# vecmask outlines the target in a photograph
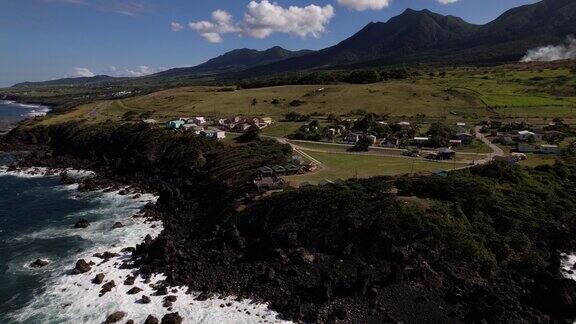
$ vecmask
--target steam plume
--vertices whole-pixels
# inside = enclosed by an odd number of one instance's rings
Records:
[[[550,45],[529,50],[526,55],[522,58],[521,62],[531,62],[535,61],[546,62],[571,59],[576,59],[576,38],[573,36],[568,36],[565,43],[560,45]]]

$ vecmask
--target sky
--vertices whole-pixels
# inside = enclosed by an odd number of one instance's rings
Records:
[[[278,45],[291,50],[306,49],[315,50],[331,46],[352,35],[371,21],[384,21],[403,12],[406,8],[431,10],[438,13],[458,16],[471,23],[484,24],[496,18],[505,11],[516,6],[533,3],[538,0],[0,0],[0,87],[6,87],[18,82],[50,80],[65,77],[91,76],[104,74],[115,76],[141,76],[174,67],[193,66],[231,50],[241,48],[266,49]]]

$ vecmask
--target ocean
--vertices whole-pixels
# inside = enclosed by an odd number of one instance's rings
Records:
[[[122,323],[130,319],[142,324],[150,313],[160,319],[164,314],[178,312],[184,319],[184,323],[232,323],[283,322],[264,304],[256,304],[248,300],[237,301],[234,296],[224,297],[215,296],[205,301],[196,301],[197,293],[187,293],[187,287],[171,287],[170,293],[178,298],[170,310],[163,306],[163,296],[155,296],[151,286],[165,279],[163,275],[156,275],[148,282],[138,276],[134,285],[124,285],[124,281],[128,276],[137,275],[137,270],[120,269],[119,265],[130,259],[130,253],[121,251],[126,247],[133,247],[142,242],[146,235],[157,236],[162,232],[162,222],[151,222],[137,216],[144,205],[155,202],[157,198],[151,194],[137,194],[122,195],[118,192],[107,192],[103,191],[83,192],[77,190],[77,185],[61,185],[59,176],[46,176],[23,171],[13,172],[2,166],[8,160],[0,151],[0,323],[102,323],[112,312],[121,311],[127,313]],[[99,272],[105,275],[104,284],[114,280],[115,285],[110,292],[100,296],[101,285],[94,284],[92,280]],[[88,273],[76,275],[70,273],[79,258],[95,264]],[[24,113],[23,107],[10,104],[12,112],[3,111],[4,115],[14,116]],[[74,229],[74,223],[81,218],[89,220],[91,224],[87,229]],[[93,255],[105,252],[113,252],[119,255],[105,262]],[[48,265],[42,268],[32,268],[29,264],[37,259],[48,260]],[[135,295],[128,295],[127,290],[137,287],[143,290]],[[141,302],[143,294],[151,298],[151,303],[145,305]],[[112,229],[116,222],[121,222],[125,227]],[[71,171],[72,175],[88,175],[84,173]]]

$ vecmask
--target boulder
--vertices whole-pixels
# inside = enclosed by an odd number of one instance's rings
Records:
[[[95,278],[91,281],[95,284],[102,284],[104,280],[105,276],[103,273],[100,273],[95,276]]]
[[[77,261],[74,269],[72,273],[75,274],[80,274],[88,272],[91,270],[91,267],[85,260],[81,259]]]
[[[114,281],[112,280],[103,285],[101,290],[100,291],[100,297],[109,292],[116,286]]]
[[[123,319],[126,315],[127,314],[121,311],[118,311],[113,313],[106,318],[105,323],[114,323],[118,322]]]
[[[41,268],[46,266],[50,263],[46,260],[38,259],[36,260],[30,264],[30,267],[35,268]]]
[[[135,324],[134,320],[131,319],[127,321],[126,324]]]
[[[113,226],[112,225],[112,229],[115,229],[122,228],[125,226],[120,222],[115,222]]]
[[[128,290],[127,294],[129,295],[133,295],[138,293],[142,291],[142,289],[137,287],[134,287],[129,290]]]
[[[181,316],[176,312],[176,313],[167,314],[163,316],[161,323],[164,324],[181,324],[183,320]]]
[[[150,297],[145,295],[143,295],[141,299],[141,303],[144,304],[149,304],[151,301]]]
[[[159,320],[155,317],[151,315],[148,315],[148,316],[145,321],[144,324],[158,324],[159,322]]]
[[[84,229],[90,226],[90,222],[88,220],[81,218],[75,223],[74,228],[79,229]]]
[[[129,276],[125,279],[124,284],[125,285],[129,285],[129,286],[134,284],[135,282],[136,277],[134,276]]]

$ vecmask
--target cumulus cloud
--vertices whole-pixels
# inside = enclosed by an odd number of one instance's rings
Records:
[[[170,27],[172,31],[177,32],[179,32],[184,29],[184,26],[182,24],[175,22],[171,22],[171,23]]]
[[[373,10],[380,10],[389,6],[391,0],[337,0],[338,4],[344,7],[358,11]]]
[[[568,36],[564,44],[556,45],[550,45],[537,48],[529,50],[526,55],[522,58],[521,62],[530,62],[537,61],[548,62],[552,61],[572,59],[576,59],[576,38],[573,36]]]
[[[112,76],[117,77],[140,77],[149,75],[164,71],[167,69],[163,67],[157,68],[145,65],[141,65],[134,68],[118,68],[114,66],[110,66],[108,71],[105,73]]]
[[[67,75],[69,77],[92,77],[96,75],[90,70],[91,69],[80,67],[77,67],[73,68],[72,72]]]
[[[334,9],[330,4],[323,7],[315,5],[309,5],[305,7],[292,6],[285,8],[277,4],[266,0],[259,1],[251,1],[248,5],[242,21],[236,23],[232,16],[227,12],[223,10],[217,10],[213,12],[211,21],[201,21],[189,23],[189,27],[209,42],[216,43],[222,42],[224,34],[234,33],[240,35],[244,35],[256,38],[265,38],[274,33],[285,33],[304,38],[309,36],[318,37],[326,31],[326,27],[334,16]]]

